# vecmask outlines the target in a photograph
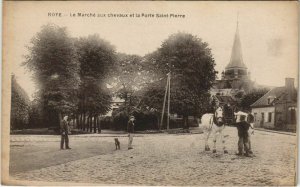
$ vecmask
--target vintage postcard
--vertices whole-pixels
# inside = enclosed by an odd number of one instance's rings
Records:
[[[280,186],[297,185],[297,175],[298,84],[298,3],[289,1],[217,2],[161,2],[59,1],[4,1],[3,5],[2,126],[2,185],[58,185],[199,186]]]

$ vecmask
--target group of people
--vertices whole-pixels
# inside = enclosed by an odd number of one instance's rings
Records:
[[[61,138],[60,149],[63,150],[65,144],[65,149],[71,149],[69,146],[69,138],[68,136],[70,132],[69,123],[70,123],[70,119],[68,116],[64,116],[62,121],[61,124],[60,128]],[[134,116],[130,116],[127,127],[128,135],[128,150],[131,149],[133,149],[132,144],[133,140],[134,126],[134,122],[135,118]]]
[[[239,112],[235,113],[235,126],[237,127],[239,140],[238,141],[238,151],[237,155],[242,155],[249,156],[251,157],[253,153],[252,151],[251,144],[251,136],[254,132],[255,131],[250,132],[249,129],[254,129],[253,126],[254,118],[252,114],[250,113]],[[63,149],[65,144],[65,149],[71,149],[69,146],[69,138],[68,136],[70,131],[69,126],[69,124],[70,120],[68,116],[64,116],[63,120],[62,121],[60,130],[61,134],[61,139],[60,148]],[[130,116],[127,126],[128,138],[128,150],[133,149],[132,144],[133,143],[134,129],[135,123],[134,125],[135,118],[134,116]]]

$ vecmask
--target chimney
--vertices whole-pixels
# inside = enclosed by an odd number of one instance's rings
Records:
[[[294,92],[295,88],[294,87],[294,78],[285,78],[285,86],[287,93],[287,101],[292,101],[292,100],[294,96]]]

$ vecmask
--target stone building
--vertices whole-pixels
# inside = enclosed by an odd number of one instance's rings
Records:
[[[251,105],[252,111],[253,116],[254,114],[255,122],[255,127],[269,128],[273,129],[296,130],[297,118],[296,120],[297,114],[297,91],[294,86],[294,78],[285,78],[285,86],[281,87],[277,87],[272,89],[254,103]]]
[[[124,100],[119,98],[120,97],[113,97],[111,103],[111,110],[107,112],[108,113],[104,116],[112,116],[112,112],[117,109],[123,104],[124,104],[125,101]]]

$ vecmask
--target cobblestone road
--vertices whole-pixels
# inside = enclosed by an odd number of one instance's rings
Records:
[[[134,150],[126,150],[127,139],[124,135],[119,138],[121,142],[121,151],[114,151],[113,137],[101,136],[71,136],[72,150],[64,151],[58,151],[59,136],[11,136],[11,177],[18,180],[44,181],[49,182],[73,182],[107,184],[148,185],[266,185],[294,185],[296,149],[296,136],[257,131],[252,138],[252,144],[255,157],[251,158],[245,157],[239,157],[235,155],[237,148],[237,133],[234,127],[226,127],[225,132],[228,136],[226,141],[229,154],[224,155],[221,151],[221,144],[217,147],[218,153],[204,152],[204,134],[190,134],[180,135],[158,134],[140,135],[134,138]],[[18,158],[24,158],[21,163]],[[40,164],[30,163],[36,161]],[[23,161],[28,165],[22,165]]]

